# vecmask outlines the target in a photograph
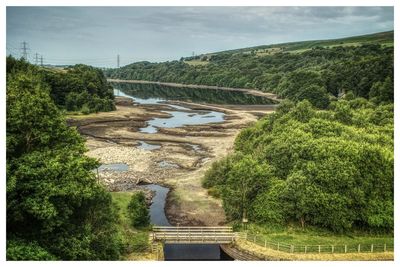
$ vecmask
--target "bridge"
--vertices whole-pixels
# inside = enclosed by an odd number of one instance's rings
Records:
[[[233,242],[236,238],[236,234],[233,232],[232,227],[226,226],[209,227],[197,226],[153,226],[153,231],[150,235],[150,238],[154,241],[161,241],[165,243],[169,243],[198,244],[208,244],[212,243],[221,244],[228,244]]]

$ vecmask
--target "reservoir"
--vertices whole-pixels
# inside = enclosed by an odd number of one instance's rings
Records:
[[[178,104],[171,104],[167,101],[180,101],[204,104],[250,105],[268,105],[275,104],[274,100],[261,96],[252,95],[242,91],[237,91],[213,89],[204,89],[198,90],[191,88],[174,87],[155,84],[111,83],[114,89],[114,95],[126,97],[133,99],[135,103],[145,105],[160,105],[166,105],[175,111],[167,110],[162,111],[170,115],[168,118],[154,118],[147,121],[147,126],[138,130],[141,132],[151,134],[157,133],[160,128],[172,128],[181,127],[187,125],[199,125],[213,123],[220,123],[224,121],[225,114],[221,112],[209,110],[196,110],[188,108]]]

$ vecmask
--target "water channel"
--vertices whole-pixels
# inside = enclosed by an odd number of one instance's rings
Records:
[[[273,104],[273,100],[268,99],[263,97],[250,95],[239,91],[229,91],[209,89],[199,90],[188,88],[177,88],[166,86],[146,84],[112,83],[114,90],[114,95],[128,97],[133,99],[135,103],[143,105],[166,105],[175,110],[163,110],[171,116],[167,118],[154,118],[147,121],[147,126],[140,129],[141,132],[152,134],[158,132],[158,128],[171,128],[180,127],[186,125],[194,125],[223,122],[225,113],[208,110],[195,110],[176,104],[170,104],[166,101],[175,100],[200,103],[223,104],[244,104],[248,105],[255,104]],[[229,256],[222,252],[218,244],[164,244],[164,256],[165,260],[232,260]],[[166,200],[169,188],[154,184],[149,184],[139,186],[155,192],[150,209],[150,218],[152,224],[162,226],[171,226],[165,214],[165,208]],[[102,170],[126,171],[127,169],[123,164],[108,164],[101,166]],[[138,147],[145,150],[150,150],[159,149],[161,145],[151,144],[142,141],[138,141]],[[158,166],[169,168],[179,168],[179,166],[165,161],[160,161]],[[189,144],[194,151],[200,152],[202,148],[198,145],[193,145]]]

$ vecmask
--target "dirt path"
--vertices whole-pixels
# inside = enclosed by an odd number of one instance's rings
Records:
[[[179,103],[193,109],[204,109],[225,112],[225,121],[221,123],[213,123],[204,125],[186,126],[178,128],[161,128],[158,133],[150,134],[139,132],[139,128],[146,126],[146,121],[155,117],[166,117],[171,116],[164,110],[171,110],[170,106],[150,105],[137,105],[127,98],[117,97],[116,102],[117,111],[82,116],[72,116],[69,120],[69,124],[77,127],[80,133],[87,138],[88,155],[99,159],[101,163],[125,163],[130,167],[127,172],[102,171],[99,175],[100,180],[112,191],[127,191],[135,189],[140,182],[164,184],[172,189],[167,199],[166,212],[168,218],[172,224],[189,225],[218,225],[226,222],[221,201],[208,195],[206,190],[201,185],[201,181],[205,172],[213,162],[223,157],[232,150],[234,139],[242,128],[257,120],[258,116],[273,111],[273,107],[259,106],[254,109],[244,106],[240,109],[223,106]],[[153,150],[145,150],[139,147],[141,140],[157,147]]]

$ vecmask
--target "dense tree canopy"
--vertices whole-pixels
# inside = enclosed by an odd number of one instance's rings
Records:
[[[356,46],[315,47],[305,51],[293,51],[277,50],[263,54],[246,52],[240,53],[236,51],[212,54],[208,55],[206,64],[192,65],[187,63],[185,59],[161,63],[139,62],[128,65],[118,69],[109,69],[105,71],[106,76],[111,78],[155,81],[222,86],[240,88],[252,88],[275,93],[282,97],[295,101],[308,100],[315,106],[319,108],[326,108],[329,103],[329,99],[351,91],[357,96],[366,98],[375,96],[378,91],[388,92],[374,99],[379,102],[393,102],[393,91],[387,87],[391,84],[384,81],[393,81],[393,47],[385,47],[379,44],[365,44]]]
[[[96,181],[93,169],[98,166],[98,162],[85,156],[84,141],[74,128],[67,127],[64,117],[49,95],[51,89],[37,72],[23,62],[18,62],[23,66],[28,66],[23,72],[15,70],[7,74],[7,232],[7,258],[17,260],[63,259],[68,260],[114,260],[119,258],[121,244],[116,225],[118,219],[109,193]]]
[[[90,66],[82,65],[77,65],[69,67],[65,69],[57,69],[41,68],[30,64],[23,60],[17,60],[11,57],[7,57],[7,73],[11,73],[23,71],[29,71],[38,75],[48,86],[49,94],[58,107],[64,108],[68,111],[81,111],[85,113],[116,110],[112,99],[114,99],[112,87],[108,84],[101,70]]]
[[[307,100],[295,104],[285,100],[279,107],[276,113],[267,116],[253,126],[242,131],[235,142],[235,153],[222,161],[215,163],[205,176],[204,186],[220,192],[226,213],[230,219],[240,219],[245,209],[251,221],[263,223],[285,224],[298,221],[301,226],[311,225],[318,226],[341,232],[356,228],[383,231],[392,231],[394,222],[393,215],[394,165],[393,144],[393,104],[377,105],[360,97],[350,100],[343,99],[331,103],[326,111],[316,111]]]

